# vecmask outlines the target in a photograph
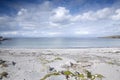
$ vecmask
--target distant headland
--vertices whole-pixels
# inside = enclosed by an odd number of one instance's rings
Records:
[[[101,38],[111,38],[116,39],[120,39],[120,35],[114,35],[110,36],[106,36]]]
[[[9,38],[5,38],[2,36],[0,36],[0,41],[9,40],[11,39]]]

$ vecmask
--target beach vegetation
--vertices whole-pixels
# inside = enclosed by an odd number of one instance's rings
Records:
[[[114,65],[114,63],[112,62],[106,62],[109,64]]]
[[[48,60],[44,58],[40,58],[40,60],[43,61],[41,62],[45,64],[53,62],[58,60],[62,60],[62,58],[58,57],[55,58],[51,60]]]
[[[75,80],[89,80],[87,79],[91,80],[95,80],[99,78],[101,80],[103,80],[101,79],[105,77],[104,76],[100,74],[92,74],[90,71],[86,70],[85,69],[86,72],[85,73],[81,73],[77,72],[77,73],[67,70],[68,71],[63,71],[59,72],[61,71],[57,72],[50,73],[46,74],[42,79],[39,80],[45,80],[50,77],[52,76],[56,76],[63,75],[65,76],[66,80],[69,80],[70,77],[74,77]]]
[[[3,63],[2,65],[1,63],[1,67],[8,67],[8,64]]]
[[[90,71],[86,70],[85,71],[87,75],[87,78],[92,78],[92,73]]]
[[[62,58],[58,57],[53,60],[62,60]]]
[[[53,72],[55,73],[50,73],[46,75],[41,79],[39,80],[45,80],[49,77],[52,76],[56,76],[61,74],[58,72]]]
[[[8,67],[8,64],[6,64],[6,61],[2,60],[0,60],[0,63],[1,67]]]
[[[6,62],[7,61],[1,60],[0,61],[0,65]]]
[[[1,73],[0,74],[0,78],[1,80],[4,76],[5,78],[9,75],[8,74],[7,72],[3,72]]]

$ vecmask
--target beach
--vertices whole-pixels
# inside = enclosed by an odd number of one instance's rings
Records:
[[[86,48],[68,49],[23,49],[11,48],[13,49],[7,48],[1,48],[0,51],[0,80],[119,80],[120,78],[120,48]],[[2,73],[6,73],[6,75],[2,75]]]

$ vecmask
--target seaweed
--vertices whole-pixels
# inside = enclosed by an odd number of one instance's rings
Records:
[[[87,78],[91,78],[90,79],[92,78],[92,73],[90,71],[86,70]]]
[[[55,58],[52,60],[47,60],[44,58],[40,58],[40,59],[43,63],[44,64],[50,63],[55,61],[58,60],[62,60],[62,58],[58,57],[56,58]]]
[[[68,70],[66,71],[56,72],[50,73],[46,75],[41,79],[39,80],[45,80],[49,77],[54,76],[63,75],[67,78],[65,79],[67,80],[71,77],[73,77],[77,80],[89,80],[87,79],[91,80],[95,80],[96,78],[100,78],[98,79],[103,80],[101,79],[105,77],[104,76],[100,74],[95,74],[93,75],[90,71],[86,70],[86,74],[83,74],[78,72],[74,73]]]
[[[46,80],[48,77],[53,76],[60,75],[60,73],[58,72],[53,72],[55,73],[50,73],[46,75],[41,79],[39,80]]]
[[[0,74],[0,78],[1,80],[4,76],[5,78],[9,75],[8,74],[7,72],[3,72],[1,73]]]
[[[1,64],[2,69],[4,67],[8,67],[8,64],[2,63],[4,64]]]
[[[6,64],[6,61],[2,60],[0,60],[0,63],[1,67],[8,67],[8,64]]]
[[[62,58],[58,57],[53,60],[62,60]]]
[[[7,61],[1,60],[0,61],[0,65],[6,62]]]

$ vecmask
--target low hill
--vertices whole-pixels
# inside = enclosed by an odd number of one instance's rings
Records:
[[[106,36],[102,38],[117,38],[118,39],[119,38],[120,40],[120,35],[115,35],[111,36]]]
[[[0,37],[0,41],[9,40],[12,38],[5,38],[1,36]]]

